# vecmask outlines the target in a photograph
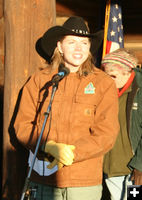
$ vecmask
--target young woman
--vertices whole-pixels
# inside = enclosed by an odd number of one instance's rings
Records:
[[[119,129],[118,118],[118,103],[117,90],[114,81],[105,73],[101,70],[97,69],[94,65],[92,54],[94,55],[102,42],[103,34],[102,30],[91,35],[82,17],[71,17],[61,26],[55,26],[46,31],[44,35],[37,42],[49,62],[48,67],[34,74],[24,87],[17,117],[15,123],[15,128],[18,139],[25,147],[29,149],[31,156],[35,149],[36,144],[41,131],[46,111],[50,101],[53,85],[57,84],[58,88],[53,99],[51,113],[45,127],[40,145],[40,150],[45,154],[38,153],[38,160],[32,172],[30,179],[30,188],[36,188],[36,199],[57,200],[87,200],[100,200],[102,189],[102,169],[103,157],[106,152],[111,149],[115,141]],[[59,77],[63,70],[68,71],[63,77]],[[47,159],[51,161],[46,168],[45,164]],[[47,174],[47,167],[51,170]],[[40,173],[41,166],[43,173]]]

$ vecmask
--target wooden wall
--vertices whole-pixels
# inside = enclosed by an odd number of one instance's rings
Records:
[[[35,44],[39,37],[50,27],[56,24],[56,10],[55,1],[51,0],[27,0],[5,0],[4,3],[4,45],[5,52],[4,67],[4,95],[3,118],[3,151],[2,186],[3,184],[2,192],[2,196],[3,200],[19,200],[22,194],[22,191],[24,184],[27,171],[28,157],[28,151],[17,141],[13,125],[18,107],[21,90],[23,86],[30,76],[35,71],[40,67],[44,67],[45,61],[37,53],[35,49]]]

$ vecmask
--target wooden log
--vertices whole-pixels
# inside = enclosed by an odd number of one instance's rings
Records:
[[[5,0],[0,0],[0,20],[3,16],[3,6],[4,2],[3,1]]]
[[[14,130],[13,125],[14,120],[16,115],[17,107],[17,99],[21,88],[32,73],[40,67],[44,67],[44,61],[37,53],[35,49],[35,43],[37,40],[50,26],[55,25],[56,19],[56,9],[54,0],[19,0],[5,0],[4,8],[5,28],[5,63],[4,86],[4,119],[3,142],[3,180],[2,187],[3,191],[2,198],[10,200],[19,200],[21,196],[23,186],[26,175],[27,165],[27,159],[28,153],[24,147],[17,141]]]

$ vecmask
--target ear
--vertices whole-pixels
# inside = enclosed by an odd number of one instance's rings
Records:
[[[57,43],[57,47],[60,53],[63,54],[62,50],[61,43],[59,40]]]

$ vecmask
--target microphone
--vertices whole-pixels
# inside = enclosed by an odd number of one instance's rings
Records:
[[[59,72],[53,76],[51,82],[56,84],[60,83],[58,82],[60,81],[71,72],[70,71],[67,67],[63,66],[65,65],[61,63],[59,66]]]

